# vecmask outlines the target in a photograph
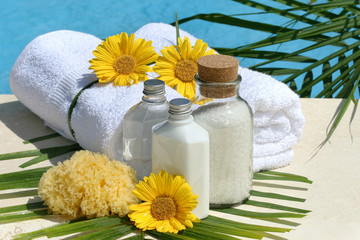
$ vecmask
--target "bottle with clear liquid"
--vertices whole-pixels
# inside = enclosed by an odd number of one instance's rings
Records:
[[[187,99],[181,98],[177,98],[170,101],[169,120],[158,124],[153,127],[152,149],[153,163],[152,169],[155,174],[159,173],[162,169],[170,174],[183,176],[192,189],[193,194],[198,195],[198,205],[192,212],[200,219],[207,217],[209,212],[209,136],[206,130],[197,124],[191,114],[191,102]]]
[[[168,118],[169,104],[166,100],[165,93],[165,85],[163,81],[155,79],[144,81],[144,87],[142,101],[134,106],[125,114],[123,122],[123,161],[130,166],[136,171],[136,176],[137,180],[142,180],[144,176],[149,176],[152,170],[152,155],[151,151],[152,145],[152,127]]]

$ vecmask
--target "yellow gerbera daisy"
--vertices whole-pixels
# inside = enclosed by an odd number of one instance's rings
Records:
[[[96,58],[90,59],[90,69],[93,69],[100,81],[98,82],[105,83],[113,81],[114,85],[121,85],[119,86],[136,84],[140,81],[147,80],[146,72],[153,72],[152,68],[148,65],[157,59],[158,55],[152,46],[152,41],[147,41],[144,39],[139,38],[135,40],[135,35],[131,34],[129,38],[127,33],[123,33],[108,37],[105,41],[101,43],[93,53]]]
[[[154,71],[160,75],[158,79],[162,80],[171,87],[175,87],[176,85],[176,90],[185,97],[191,100],[195,97],[196,87],[194,79],[195,74],[198,72],[197,65],[197,60],[203,56],[215,54],[214,50],[207,51],[208,44],[199,39],[196,42],[193,49],[191,45],[189,39],[185,36],[183,42],[180,38],[178,39],[179,45],[177,50],[175,46],[165,47],[161,51],[162,56],[159,57],[154,67]]]
[[[186,227],[193,228],[193,222],[199,222],[200,220],[191,212],[196,206],[198,196],[193,194],[189,185],[182,176],[173,176],[162,170],[159,174],[155,175],[153,172],[149,177],[144,177],[144,181],[140,181],[136,186],[136,190],[132,191],[137,197],[146,202],[136,205],[132,205],[129,207],[130,211],[129,217],[131,221],[134,221],[136,227],[144,231],[155,229],[160,232],[167,232],[176,233],[181,230],[184,230]]]

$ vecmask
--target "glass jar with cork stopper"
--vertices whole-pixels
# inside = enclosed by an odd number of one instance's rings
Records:
[[[209,99],[204,104],[194,111],[193,116],[198,124],[208,131],[210,139],[210,206],[213,208],[224,208],[239,204],[249,199],[252,183],[253,172],[252,167],[253,133],[253,120],[252,111],[246,101],[239,96],[238,90],[241,77],[238,73],[239,60],[233,57],[224,55],[210,55],[198,58],[198,73],[195,77],[195,81],[199,86],[201,96]]]

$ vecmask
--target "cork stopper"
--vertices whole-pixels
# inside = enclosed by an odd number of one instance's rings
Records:
[[[226,98],[234,96],[237,92],[238,88],[241,78],[238,74],[238,70],[239,62],[235,57],[224,55],[208,55],[198,59],[198,73],[195,77],[195,81],[199,84],[200,88],[200,94],[205,97],[214,98]]]
[[[210,55],[199,58],[197,62],[198,66],[198,71],[199,77],[202,81],[209,82],[229,82],[233,81],[237,79],[239,62],[237,58],[231,56],[223,55]]]

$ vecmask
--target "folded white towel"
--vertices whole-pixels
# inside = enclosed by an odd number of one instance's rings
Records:
[[[93,58],[92,52],[102,40],[88,34],[70,31],[56,31],[38,37],[26,46],[14,65],[10,75],[10,85],[13,92],[23,104],[43,119],[47,125],[67,138],[73,139],[67,124],[67,113],[73,98],[82,88],[91,82],[96,80],[96,76],[88,70],[89,60]],[[297,143],[301,136],[304,121],[298,97],[287,86],[267,75],[255,72],[241,67],[239,71],[243,79],[240,88],[240,94],[252,107],[254,114],[254,171],[277,168],[288,164],[293,158],[292,146]],[[96,84],[81,93],[72,115],[71,122],[77,141],[82,147],[93,151],[107,153],[111,158],[120,159],[122,155],[122,119],[127,110],[141,99],[143,83],[126,87],[115,87],[111,84],[106,85]],[[167,24],[153,23],[144,26],[135,33],[135,37],[152,40],[157,53],[165,46],[174,45],[176,41],[175,28]],[[168,99],[180,97],[178,93],[167,86],[166,90]],[[193,45],[197,39],[181,29],[180,37],[188,36]],[[157,74],[148,74],[153,78]]]
[[[240,68],[239,73],[242,77],[239,92],[240,96],[246,100],[252,109],[254,118],[254,171],[268,170],[288,165],[295,156],[291,147],[295,145],[301,138],[305,120],[301,107],[299,97],[284,84],[265,74],[254,71],[244,68]]]
[[[239,67],[239,73],[242,78],[239,90],[240,96],[247,101],[252,109],[254,117],[254,137],[253,168],[255,172],[262,170],[269,170],[285,166],[289,164],[293,158],[294,154],[291,148],[300,140],[305,121],[302,111],[299,98],[288,86],[268,75],[264,74],[245,68]],[[176,45],[176,31],[175,27],[161,23],[151,23],[142,27],[135,33],[136,37],[152,40],[156,51],[160,53],[160,50],[165,46]],[[187,36],[193,46],[197,39],[187,32],[180,31],[180,38]],[[153,78],[158,75],[152,73]]]

